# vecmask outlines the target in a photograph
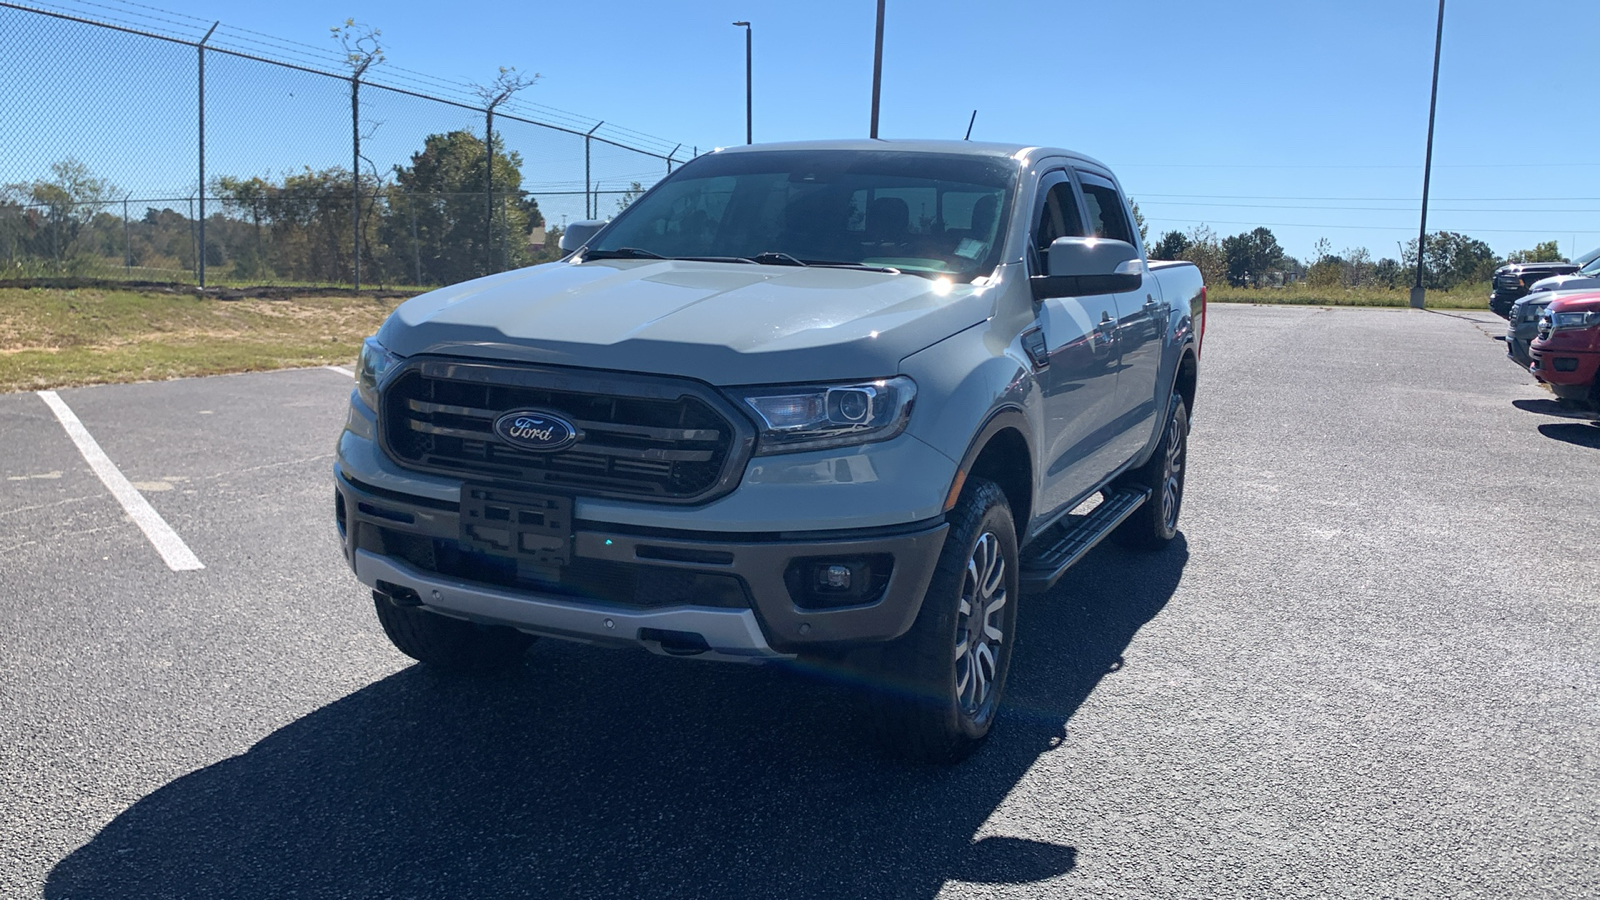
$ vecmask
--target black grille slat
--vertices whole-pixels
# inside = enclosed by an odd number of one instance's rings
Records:
[[[715,441],[721,438],[721,432],[714,429],[663,428],[574,418],[568,420],[586,432],[592,431],[663,441]],[[408,408],[414,412],[429,414],[442,414],[466,418],[492,421],[499,414],[490,409],[434,403],[413,399],[407,401]]]
[[[730,416],[728,404],[700,386],[665,378],[573,374],[571,370],[453,364],[427,361],[402,371],[384,389],[383,433],[387,452],[402,465],[424,470],[570,488],[583,494],[697,503],[732,488],[753,442],[751,432]],[[526,408],[549,410],[569,420],[583,433],[579,444],[552,452],[523,451],[500,442],[493,432],[494,421],[506,412]]]

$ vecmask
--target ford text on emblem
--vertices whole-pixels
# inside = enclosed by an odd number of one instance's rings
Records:
[[[518,449],[530,451],[553,451],[563,449],[575,443],[580,438],[580,432],[573,424],[554,414],[538,410],[515,410],[502,415],[494,423],[494,433],[508,444]]]

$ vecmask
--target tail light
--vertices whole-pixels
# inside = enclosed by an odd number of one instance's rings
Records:
[[[1203,285],[1200,295],[1200,316],[1199,339],[1196,346],[1196,356],[1200,356],[1202,351],[1206,328],[1207,306],[1207,287]]]

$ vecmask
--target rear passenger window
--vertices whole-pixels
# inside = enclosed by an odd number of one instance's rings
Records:
[[[1120,196],[1112,184],[1092,174],[1079,172],[1084,196],[1088,228],[1094,236],[1135,243]]]

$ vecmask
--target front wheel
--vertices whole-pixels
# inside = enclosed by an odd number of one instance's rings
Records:
[[[508,627],[484,625],[447,617],[416,606],[399,606],[382,593],[374,591],[373,598],[377,616],[386,634],[397,649],[414,659],[442,671],[462,673],[487,673],[507,669],[519,662],[536,638]]]
[[[905,635],[881,648],[873,667],[876,709],[872,721],[887,749],[896,755],[921,761],[951,763],[969,756],[987,736],[998,712],[1014,641],[1019,584],[1017,543],[1014,522],[1005,495],[995,483],[980,479],[969,479],[948,519],[951,526],[918,617]]]
[[[1116,529],[1112,536],[1121,544],[1134,549],[1157,550],[1165,546],[1175,537],[1184,494],[1189,419],[1186,406],[1181,395],[1173,393],[1169,402],[1169,411],[1160,443],[1147,463],[1122,478],[1122,484],[1147,488],[1152,492],[1146,502]]]

